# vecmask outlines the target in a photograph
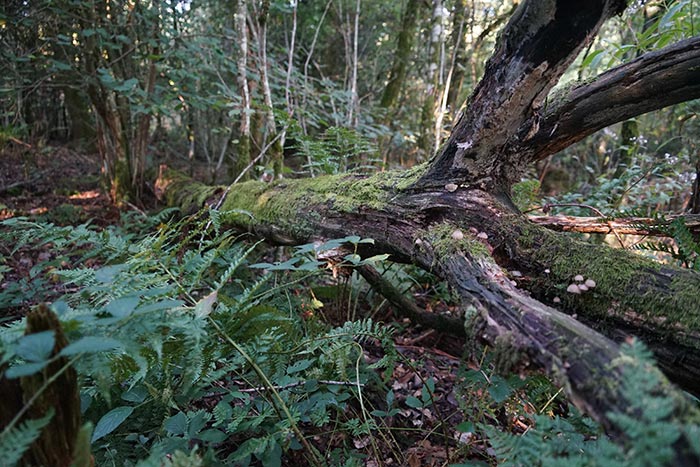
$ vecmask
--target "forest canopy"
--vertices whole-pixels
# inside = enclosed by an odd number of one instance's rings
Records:
[[[595,0],[576,2],[431,0],[215,1],[7,1],[0,11],[0,158],[0,247],[1,457],[13,465],[696,465],[700,460],[700,184],[700,35],[696,1]]]

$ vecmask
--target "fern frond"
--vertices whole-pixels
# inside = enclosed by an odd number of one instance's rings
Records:
[[[45,416],[39,419],[27,420],[15,427],[4,433],[0,437],[0,458],[6,466],[11,467],[17,464],[31,445],[40,435],[42,430],[49,422],[53,416],[53,410],[51,410]]]

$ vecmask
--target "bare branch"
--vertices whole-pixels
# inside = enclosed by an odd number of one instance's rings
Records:
[[[593,133],[612,124],[661,108],[700,97],[700,35],[654,52],[647,53],[630,62],[607,71],[591,82],[573,88],[558,102],[551,103],[539,125],[539,130],[530,138],[525,137],[535,117],[521,127],[521,142],[510,149],[509,153],[518,154],[530,161],[542,159],[563,149]]]
[[[559,216],[528,216],[529,221],[555,231],[561,231],[605,234],[615,232],[626,235],[637,235],[670,236],[668,229],[664,229],[675,219],[682,218],[686,227],[692,232],[700,232],[700,215],[676,216],[670,216],[663,220],[648,218],[634,217],[615,219],[596,217],[587,217]]]

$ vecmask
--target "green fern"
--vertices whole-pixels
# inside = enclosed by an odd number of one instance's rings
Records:
[[[675,403],[664,391],[659,370],[653,364],[650,351],[639,341],[623,347],[623,356],[615,363],[622,368],[622,379],[621,396],[631,402],[627,413],[612,413],[607,415],[623,431],[625,442],[623,446],[613,443],[604,436],[591,436],[590,429],[592,422],[586,421],[583,427],[578,416],[568,420],[558,417],[551,418],[543,415],[534,415],[533,428],[520,436],[500,432],[491,426],[481,426],[495,451],[500,465],[509,466],[651,466],[672,465],[675,453],[673,445],[683,436],[698,454],[698,440],[692,436],[700,432],[700,426],[692,424],[682,426],[669,421]]]
[[[678,261],[681,266],[692,269],[700,270],[700,243],[685,224],[683,218],[678,218],[668,223],[665,219],[661,218],[653,227],[660,230],[675,241],[675,246],[661,241],[652,241],[644,242],[635,246],[636,249],[663,253],[670,255],[674,259]],[[645,229],[646,226],[639,226]]]
[[[249,257],[255,253],[256,245],[245,244],[221,228],[219,217],[210,220],[205,211],[182,221],[145,233],[131,227],[98,232],[89,226],[63,227],[18,220],[5,224],[13,238],[28,247],[49,243],[64,258],[92,258],[99,267],[51,269],[51,273],[76,290],[53,302],[72,343],[84,337],[93,342],[114,342],[109,349],[96,347],[81,354],[75,364],[83,385],[80,392],[90,402],[85,417],[95,422],[117,405],[134,410],[106,440],[110,447],[109,456],[116,456],[123,462],[135,464],[143,450],[135,449],[136,439],[122,435],[130,430],[149,440],[147,449],[152,453],[188,452],[195,439],[202,449],[196,454],[203,459],[224,464],[216,447],[223,429],[242,443],[250,439],[251,453],[260,459],[278,456],[282,447],[288,447],[294,423],[312,423],[319,427],[331,422],[346,410],[348,401],[358,397],[357,390],[372,375],[360,357],[363,342],[382,343],[389,355],[378,364],[390,367],[395,359],[390,329],[368,319],[327,330],[322,323],[306,323],[301,316],[302,301],[298,293],[287,293],[290,287],[304,288],[303,281],[319,270],[267,272],[260,276],[258,270],[249,269]],[[202,397],[218,398],[201,420],[186,418],[187,430],[180,432],[163,431],[164,424],[179,413],[199,404]],[[22,334],[22,322],[0,329],[0,343],[10,352]],[[270,386],[279,387],[279,400],[269,397]],[[109,455],[98,446],[95,452],[98,462]],[[322,381],[340,381],[350,383],[336,387]],[[298,249],[294,261],[301,260],[306,250]],[[38,265],[35,280],[40,280],[43,265]],[[291,418],[279,414],[282,406],[291,414]],[[253,361],[260,371],[253,371],[249,361]]]
[[[34,441],[39,438],[42,430],[50,421],[53,416],[53,410],[51,410],[45,416],[39,419],[27,420],[6,432],[4,430],[0,438],[0,458],[6,467],[12,467],[18,463]]]

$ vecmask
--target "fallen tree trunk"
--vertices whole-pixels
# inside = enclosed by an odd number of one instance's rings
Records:
[[[234,186],[220,208],[229,225],[282,244],[296,244],[355,235],[376,240],[364,254],[389,253],[394,261],[415,263],[447,280],[459,295],[469,335],[501,349],[506,368],[530,364],[544,369],[565,388],[571,400],[614,432],[618,429],[607,414],[623,412],[629,404],[619,393],[620,374],[614,364],[621,355],[617,344],[579,321],[545,304],[560,296],[560,307],[602,330],[620,336],[618,328],[647,338],[668,374],[692,392],[700,388],[700,366],[695,356],[700,349],[695,291],[700,287],[700,274],[676,268],[664,268],[652,261],[621,250],[586,244],[529,223],[522,215],[513,213],[496,198],[481,190],[411,192],[401,188],[422,173],[417,169],[411,172],[383,173],[367,179],[343,176],[281,181],[271,184],[250,182]],[[168,203],[192,212],[203,206],[218,204],[224,187],[208,187],[173,172],[166,172],[159,181]],[[596,280],[596,288],[584,294],[567,294],[566,287],[578,273]],[[683,418],[694,413],[683,397],[678,397],[677,417]],[[682,350],[686,356],[681,365],[676,364]],[[686,321],[674,320],[678,317],[689,317]]]
[[[358,235],[375,239],[372,253],[391,253],[392,260],[406,263],[415,262],[423,237],[429,232],[442,232],[443,242],[449,243],[453,231],[461,230],[464,245],[479,249],[504,269],[504,281],[514,281],[537,299],[575,315],[594,325],[599,331],[619,339],[626,335],[637,335],[657,351],[657,357],[671,379],[678,382],[691,393],[700,394],[700,317],[696,292],[700,287],[700,274],[693,271],[664,266],[628,252],[581,242],[532,224],[523,216],[511,212],[493,196],[478,190],[437,191],[414,193],[402,189],[414,177],[420,176],[420,168],[412,172],[395,174],[384,173],[365,180],[347,176],[283,181],[270,185],[258,182],[236,185],[220,208],[224,211],[244,210],[253,216],[237,214],[229,216],[232,225],[281,244],[300,244],[322,239]],[[170,203],[191,212],[207,203],[216,203],[223,189],[193,183],[187,178],[172,173],[160,179]],[[581,294],[567,293],[567,288],[578,274],[596,282],[595,289]],[[439,267],[442,258],[438,257],[422,265],[428,269]]]

